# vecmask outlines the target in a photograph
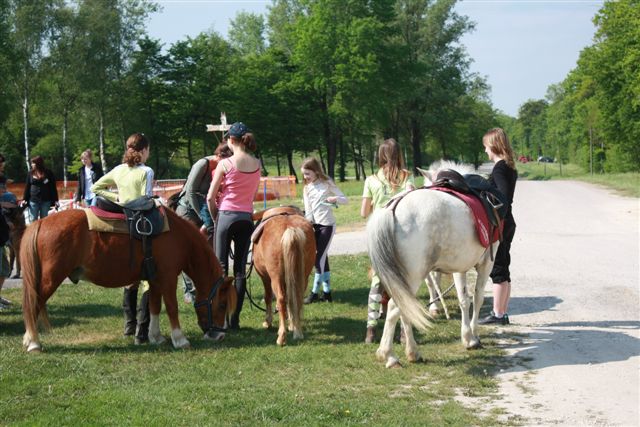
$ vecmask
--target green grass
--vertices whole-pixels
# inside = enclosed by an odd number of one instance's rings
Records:
[[[558,163],[539,163],[531,162],[526,164],[518,163],[517,168],[521,179],[539,180],[564,179],[578,180],[596,184],[613,189],[625,196],[640,197],[640,173],[620,173],[598,174],[591,175],[579,166],[573,164],[561,165]]]
[[[122,338],[122,291],[99,288],[86,283],[63,285],[48,303],[53,332],[41,335],[44,350],[43,354],[26,354],[21,346],[23,328],[19,306],[0,313],[0,378],[2,397],[0,404],[3,425],[296,425],[473,425],[486,426],[499,424],[499,410],[481,416],[475,407],[467,408],[454,399],[456,392],[469,396],[486,396],[496,392],[496,383],[491,374],[499,368],[500,352],[488,328],[483,334],[484,350],[466,352],[460,343],[459,320],[437,320],[434,327],[425,334],[418,334],[418,341],[426,363],[405,364],[403,369],[387,369],[374,358],[375,346],[363,344],[368,288],[366,255],[332,257],[334,303],[313,304],[305,308],[305,340],[294,343],[289,334],[287,347],[277,348],[275,330],[262,330],[263,313],[246,304],[241,319],[242,330],[215,344],[203,340],[192,308],[180,302],[180,316],[184,330],[194,348],[177,352],[168,344],[157,346],[133,346],[131,339]],[[7,289],[2,295],[15,301],[20,300],[20,289]],[[258,299],[262,293],[259,281],[254,276],[251,280],[251,289]],[[459,318],[454,296],[447,300],[455,319]],[[161,314],[161,330],[168,335],[168,320]],[[402,349],[396,344],[396,351],[405,363]]]

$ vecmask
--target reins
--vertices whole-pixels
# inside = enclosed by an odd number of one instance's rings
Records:
[[[207,328],[208,331],[223,332],[224,334],[227,330],[227,328],[217,326],[213,324],[213,311],[212,302],[215,297],[216,293],[220,286],[224,282],[224,278],[222,275],[214,284],[206,300],[194,303],[194,310],[202,306],[207,306],[207,319],[208,323]]]

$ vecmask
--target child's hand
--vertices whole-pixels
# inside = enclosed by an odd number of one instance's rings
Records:
[[[326,202],[332,204],[336,204],[337,202],[337,197],[333,196],[326,198]]]

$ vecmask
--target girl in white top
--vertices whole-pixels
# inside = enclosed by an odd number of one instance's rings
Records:
[[[332,302],[330,283],[330,272],[328,258],[328,249],[336,228],[336,221],[332,208],[340,204],[346,204],[348,200],[331,179],[325,175],[319,161],[314,158],[308,158],[303,161],[301,169],[305,184],[303,195],[306,219],[312,223],[314,228],[316,241],[316,259],[315,263],[316,271],[312,291],[305,299],[305,304],[321,301]],[[321,282],[323,287],[323,296],[319,298],[318,293]]]

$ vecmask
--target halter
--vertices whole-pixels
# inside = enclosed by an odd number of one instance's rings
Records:
[[[221,276],[214,284],[206,300],[194,303],[194,309],[203,306],[207,306],[207,331],[212,331],[226,333],[227,328],[222,328],[218,327],[213,324],[213,311],[212,302],[215,297],[217,291],[220,286],[224,281],[224,276]]]

